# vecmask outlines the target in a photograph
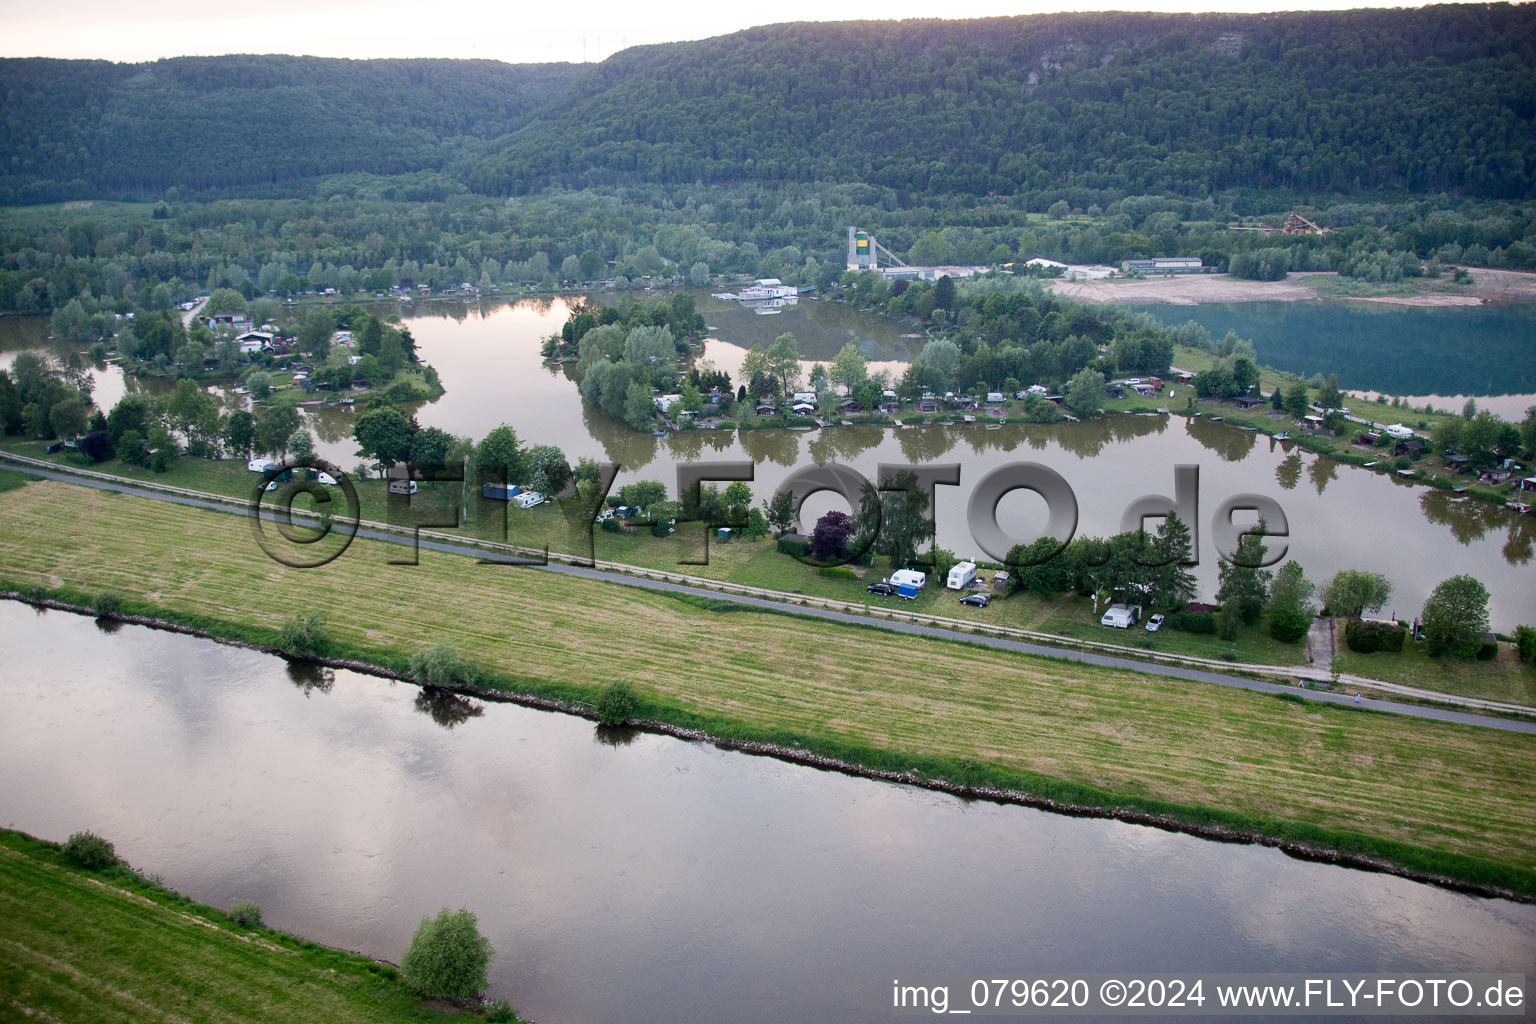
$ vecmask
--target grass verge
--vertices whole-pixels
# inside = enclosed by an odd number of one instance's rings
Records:
[[[94,873],[64,866],[57,845],[12,830],[0,830],[0,1018],[134,1024],[150,1021],[261,1023],[279,1020],[346,1022],[447,1022],[479,1019],[422,1003],[408,990],[394,966],[271,929],[242,927],[218,909],[193,902],[121,865]]]
[[[1536,895],[1536,799],[1527,782],[1536,764],[1536,742],[1530,736],[1307,703],[1125,671],[777,615],[725,613],[634,588],[541,572],[475,565],[472,560],[422,551],[420,566],[389,566],[398,547],[362,542],[325,568],[299,572],[266,560],[239,518],[46,482],[0,496],[8,531],[0,541],[5,585],[87,605],[105,588],[122,594],[124,611],[156,616],[238,640],[271,645],[295,609],[324,608],[329,620],[328,656],[357,659],[401,673],[410,654],[442,639],[479,665],[482,686],[560,700],[589,701],[608,680],[628,679],[642,698],[642,717],[730,740],[765,743],[875,769],[976,787],[1007,789],[1076,809],[1151,816],[1168,825],[1284,841],[1479,886]]]

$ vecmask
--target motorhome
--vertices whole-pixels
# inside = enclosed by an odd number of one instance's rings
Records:
[[[947,588],[953,590],[965,589],[976,579],[977,569],[975,563],[967,561],[955,564],[950,570],[947,579]]]

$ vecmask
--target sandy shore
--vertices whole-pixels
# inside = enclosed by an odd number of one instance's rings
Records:
[[[1218,274],[1132,280],[1044,281],[1045,286],[1054,293],[1084,304],[1117,303],[1158,303],[1180,305],[1266,301],[1307,301],[1320,299],[1316,285],[1302,281],[1325,276],[1317,273],[1291,273],[1284,280],[1272,282],[1247,281]],[[1481,269],[1472,271],[1473,286],[1460,293],[1422,292],[1410,295],[1360,297],[1326,296],[1321,298],[1415,306],[1446,306],[1477,305],[1487,301],[1536,301],[1536,274],[1510,271]]]

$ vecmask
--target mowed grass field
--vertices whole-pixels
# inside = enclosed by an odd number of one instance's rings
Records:
[[[881,763],[904,768],[902,757],[938,759],[1002,770],[1044,795],[1059,781],[1075,799],[1090,791],[1102,806],[1210,810],[1222,819],[1284,836],[1297,824],[1513,867],[1535,878],[1536,737],[1301,702],[1220,687],[773,614],[708,610],[665,595],[534,570],[476,565],[471,559],[422,551],[419,567],[388,565],[400,547],[360,541],[338,560],[318,570],[291,570],[266,558],[242,518],[43,481],[0,494],[0,574],[8,585],[67,588],[84,597],[105,589],[201,620],[273,630],[299,610],[322,608],[339,649],[392,665],[441,638],[512,686],[561,686],[591,695],[610,680],[626,679],[674,722],[693,716],[712,730],[805,741],[809,748],[895,752]]]
[[[232,925],[216,912],[110,874],[99,878],[58,865],[49,846],[16,832],[0,831],[0,1019],[111,1024],[318,1022],[442,1022],[466,1019],[464,1015],[429,1008],[411,995],[392,970],[359,957],[305,943],[290,936]]]

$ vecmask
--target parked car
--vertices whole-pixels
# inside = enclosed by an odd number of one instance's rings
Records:
[[[984,608],[988,606],[991,600],[991,595],[983,593],[978,593],[974,594],[970,594],[960,599],[960,604],[974,606]]]
[[[64,445],[60,442],[55,442],[48,445],[46,449],[46,454],[55,454],[63,450]]]
[[[883,596],[891,596],[897,594],[897,587],[889,582],[881,581],[870,585],[866,587],[867,592]]]
[[[1159,613],[1150,617],[1145,625],[1145,629],[1150,632],[1157,632],[1163,624],[1165,620],[1165,616]]]

